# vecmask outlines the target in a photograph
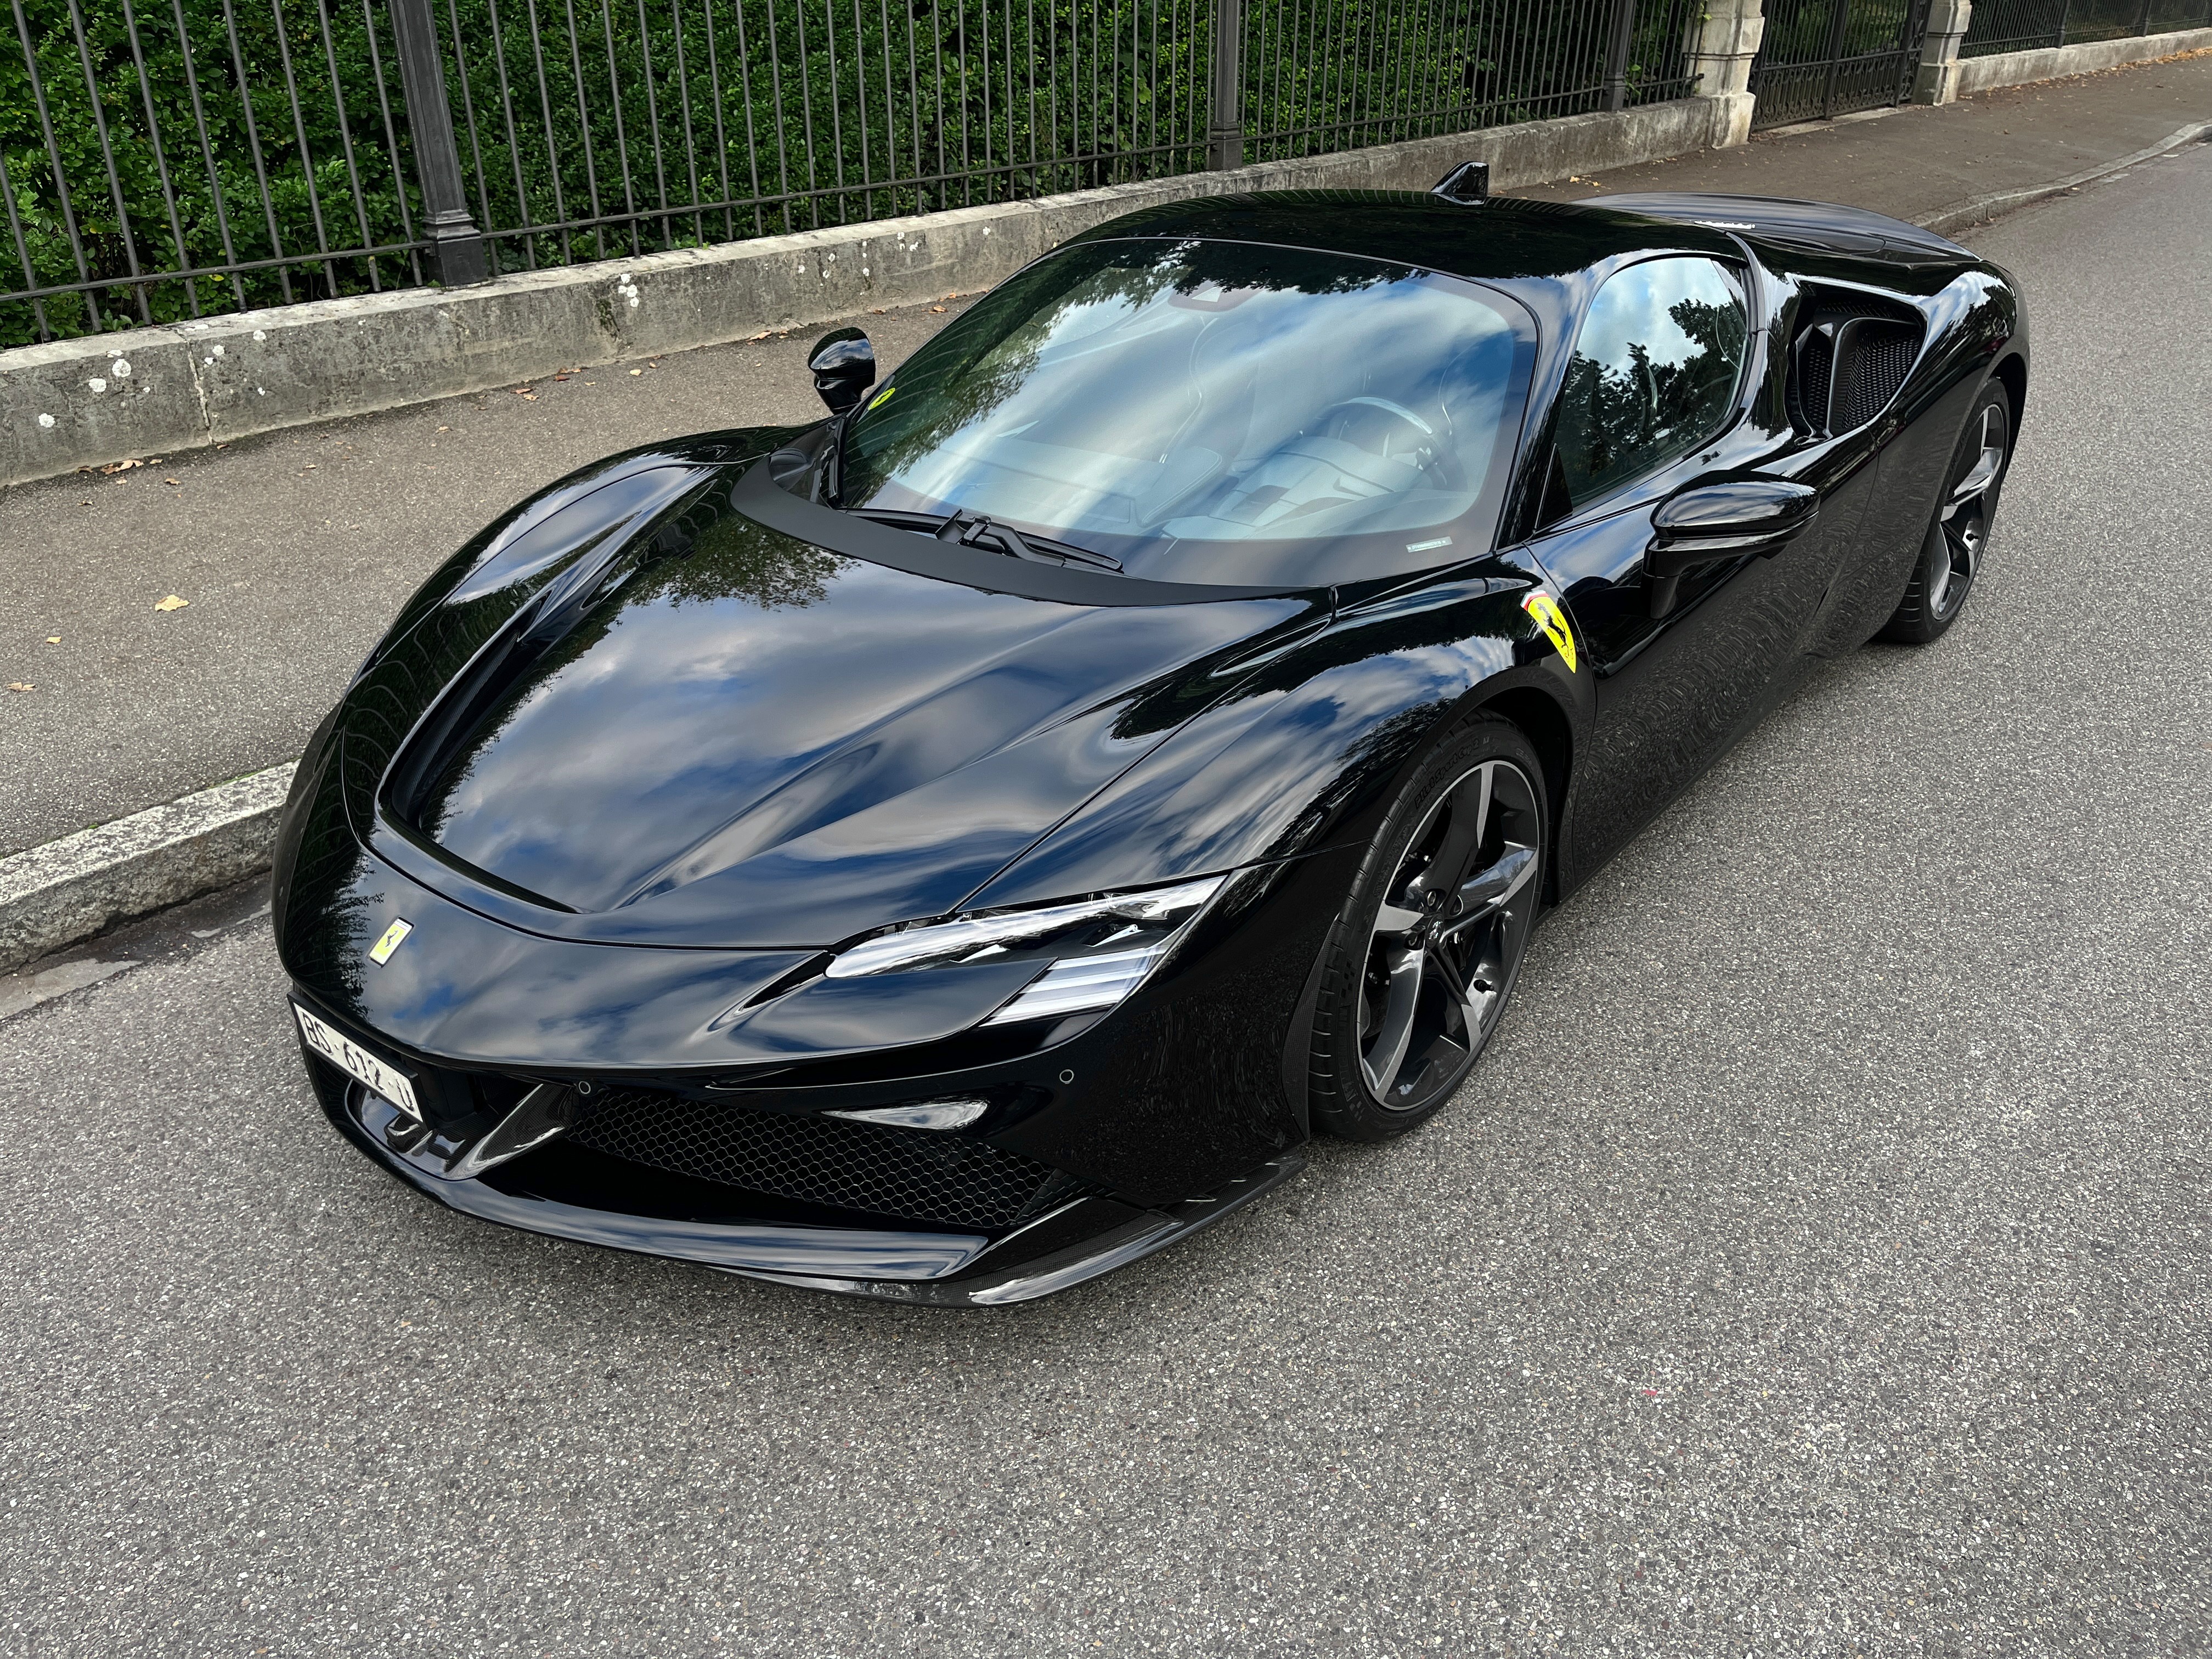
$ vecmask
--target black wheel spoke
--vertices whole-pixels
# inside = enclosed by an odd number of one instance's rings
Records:
[[[1541,825],[1535,787],[1516,763],[1493,760],[1472,767],[1437,798],[1408,841],[1371,924],[1360,996],[1359,1059],[1368,1089],[1385,1108],[1413,1112],[1431,1106],[1457,1084],[1493,1027],[1534,915],[1532,885],[1539,871]]]

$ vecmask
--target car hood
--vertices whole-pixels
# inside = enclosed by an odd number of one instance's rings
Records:
[[[542,933],[601,941],[751,947],[825,947],[884,925],[946,914],[1071,811],[1234,684],[1274,640],[1321,620],[1327,608],[1297,596],[1160,605],[1083,604],[993,591],[826,550],[744,517],[716,490],[584,559],[540,594],[439,695],[381,781],[370,842],[412,876],[473,907]]]

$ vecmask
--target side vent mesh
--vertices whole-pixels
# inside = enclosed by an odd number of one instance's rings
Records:
[[[1875,419],[1897,394],[1909,371],[1919,344],[1916,334],[1893,322],[1862,322],[1853,334],[1856,347],[1833,379],[1830,410],[1834,431],[1852,431]]]
[[[1808,288],[1801,304],[1789,392],[1791,420],[1808,434],[1827,437],[1855,430],[1875,420],[1899,393],[1917,355],[1923,332],[1920,318],[1909,308],[1844,290]]]

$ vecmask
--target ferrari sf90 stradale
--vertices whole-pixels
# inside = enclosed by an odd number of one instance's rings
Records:
[[[1310,1134],[1400,1135],[1446,1105],[1499,1024],[1534,925],[1824,657],[1943,633],[1975,583],[2027,386],[2026,318],[2005,273],[1935,234],[1849,208],[1749,198],[1644,195],[1576,206],[1490,199],[1464,168],[1432,193],[1249,194],[1161,206],[1102,225],[1007,279],[880,384],[864,336],[833,334],[812,361],[831,417],[808,428],[719,431],[617,455],[525,501],[459,551],[415,596],[306,750],[277,848],[275,915],[305,1054],[325,1110],[357,1146],[424,1194],[477,1217],[783,1281],[914,1301],[983,1305],[1047,1294],[1160,1249],[1291,1175]]]

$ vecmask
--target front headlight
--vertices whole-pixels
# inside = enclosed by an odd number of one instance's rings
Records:
[[[1093,1011],[1112,1006],[1129,994],[1171,948],[1227,878],[1215,876],[1166,888],[1051,907],[975,915],[874,937],[837,956],[823,971],[830,978],[865,977],[952,966],[1036,962],[1045,971],[982,1024],[991,1024]]]

